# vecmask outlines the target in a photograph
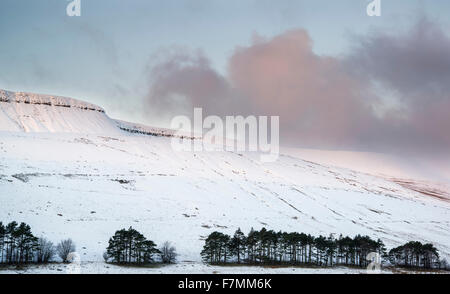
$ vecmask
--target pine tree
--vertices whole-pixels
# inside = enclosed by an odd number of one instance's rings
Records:
[[[5,240],[6,246],[6,263],[13,263],[15,260],[14,252],[15,248],[15,244],[16,240],[15,239],[16,233],[17,222],[13,221],[6,226],[6,242]]]
[[[239,227],[234,234],[234,235],[230,242],[230,251],[231,253],[236,255],[237,257],[237,264],[241,263],[241,258],[245,251],[245,248],[246,238],[244,234]]]
[[[201,253],[203,260],[208,262],[214,264],[222,263],[222,259],[226,263],[229,255],[230,241],[230,237],[219,232],[214,232],[209,235],[205,241],[205,244]]]
[[[4,262],[4,249],[6,233],[6,229],[2,222],[0,222],[0,264]]]
[[[256,263],[256,246],[258,241],[257,240],[257,233],[252,227],[250,231],[248,234],[246,239],[247,255],[247,259],[252,263]]]
[[[107,260],[111,258],[113,263],[126,264],[124,263],[131,264],[131,263],[144,264],[154,262],[154,255],[161,252],[156,248],[156,244],[152,241],[146,239],[144,235],[131,227],[127,230],[123,229],[116,231],[114,235],[109,240],[109,241],[105,256]]]
[[[32,234],[30,226],[24,223],[18,224],[14,221],[5,226],[0,222],[0,263],[4,263],[13,264],[11,263],[19,264],[28,263],[33,261],[37,247],[37,238]]]
[[[389,251],[387,256],[384,243],[379,239],[375,240],[367,236],[357,235],[353,238],[340,235],[337,240],[331,234],[328,238],[323,236],[315,237],[301,233],[276,232],[263,228],[258,232],[252,228],[246,238],[239,228],[232,237],[218,232],[213,232],[207,237],[201,254],[204,261],[213,264],[233,262],[246,262],[250,264],[266,263],[271,264],[286,262],[293,264],[310,264],[314,263],[319,266],[333,266],[341,264],[367,267],[370,261],[366,259],[367,255],[372,252],[378,253],[382,259],[388,257],[392,264],[411,267],[437,268],[443,266],[444,262],[440,260],[438,250],[431,244],[423,244],[419,242],[410,242]]]
[[[439,254],[436,248],[431,244],[423,244],[419,242],[412,241],[398,247],[394,248],[389,251],[389,259],[392,264],[400,266],[411,267],[417,267],[428,268],[439,267]]]

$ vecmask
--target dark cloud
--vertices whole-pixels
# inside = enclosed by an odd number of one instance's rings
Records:
[[[353,54],[348,58],[349,68],[363,77],[379,81],[385,86],[396,91],[402,95],[408,96],[408,100],[422,104],[431,96],[435,99],[449,99],[447,94],[450,89],[450,39],[438,25],[423,17],[411,29],[403,34],[391,34],[387,31],[378,31],[354,40],[356,44]]]
[[[450,39],[438,25],[426,19],[421,19],[407,32],[392,34],[380,31],[352,38],[353,48],[346,57],[319,56],[313,52],[311,39],[305,30],[292,30],[268,40],[255,34],[252,45],[236,48],[230,59],[226,76],[221,75],[211,67],[207,58],[201,52],[189,53],[182,49],[166,56],[163,60],[152,67],[148,104],[155,114],[166,114],[168,119],[174,115],[192,113],[192,106],[202,106],[208,114],[227,115],[247,114],[262,115],[279,115],[281,136],[284,142],[306,147],[356,149],[375,151],[446,151],[450,146],[450,119],[447,113],[450,108]]]
[[[205,112],[218,115],[227,115],[236,105],[237,97],[226,78],[222,76],[211,68],[209,61],[200,51],[190,52],[182,48],[176,48],[167,53],[162,53],[155,57],[159,61],[151,67],[150,74],[151,86],[148,95],[147,105],[150,112],[153,116],[169,119],[175,115],[191,115],[193,107],[201,107],[205,109]]]
[[[444,151],[450,147],[450,117],[448,113],[450,109],[450,38],[439,25],[423,17],[412,27],[407,31],[401,34],[393,34],[386,31],[379,31],[354,39],[356,45],[353,51],[344,62],[346,67],[360,83],[375,84],[392,94],[391,98],[396,100],[397,106],[385,112],[377,128],[369,134],[374,138],[378,138],[386,145],[394,145],[399,149],[405,146],[417,149]]]

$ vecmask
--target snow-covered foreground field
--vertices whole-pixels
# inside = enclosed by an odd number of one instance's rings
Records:
[[[450,271],[436,270],[424,271],[395,268],[384,268],[377,272],[369,272],[365,269],[361,269],[344,267],[324,268],[304,267],[276,267],[244,266],[213,266],[202,263],[194,262],[184,262],[168,265],[153,265],[146,267],[122,266],[107,264],[103,262],[82,262],[81,267],[75,271],[78,274],[184,274],[281,274],[422,274],[426,273],[439,274],[450,274]],[[0,268],[0,274],[63,274],[74,273],[73,265],[59,264],[37,265],[30,265],[19,269],[14,267],[4,268]]]
[[[355,269],[342,267],[332,268],[314,268],[284,267],[280,268],[243,266],[212,266],[201,263],[188,262],[170,265],[149,267],[140,267],[120,266],[108,264],[101,262],[83,262],[79,272],[81,274],[365,274],[368,272],[364,269]],[[19,269],[11,268],[0,270],[0,274],[65,274],[72,271],[71,265],[59,264],[50,264],[41,266],[33,265]],[[389,274],[393,271],[387,270],[383,270],[379,273],[385,274]]]
[[[201,264],[200,252],[206,236],[215,230],[231,234],[239,227],[246,233],[252,228],[303,232],[315,235],[347,235],[366,234],[374,238],[381,238],[389,249],[411,240],[434,243],[443,257],[450,257],[450,203],[446,193],[429,194],[430,187],[421,189],[422,182],[404,184],[387,178],[302,160],[284,154],[274,163],[259,162],[259,154],[231,152],[176,152],[171,149],[170,138],[133,134],[119,129],[116,122],[101,112],[72,108],[26,104],[15,105],[0,101],[0,122],[8,122],[0,132],[0,221],[6,223],[14,220],[30,224],[35,235],[45,237],[56,243],[61,239],[72,238],[75,242],[86,272],[147,271],[147,269],[125,269],[100,263],[108,241],[116,230],[132,226],[159,245],[168,239],[176,246],[181,264],[148,271],[181,272],[215,272],[216,268]],[[259,271],[282,272],[290,269],[230,268],[219,267],[218,272],[238,271],[247,272]],[[325,269],[302,269],[302,271],[330,271]]]

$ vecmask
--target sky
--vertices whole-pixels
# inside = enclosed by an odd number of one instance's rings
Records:
[[[307,147],[401,152],[405,147],[418,152],[446,152],[450,146],[450,139],[446,129],[450,128],[450,122],[445,110],[450,109],[449,85],[450,79],[449,54],[450,2],[445,0],[381,0],[382,16],[369,18],[366,13],[367,0],[153,0],[81,0],[81,17],[66,16],[67,0],[2,0],[0,4],[0,35],[2,42],[0,53],[0,88],[15,91],[25,91],[73,97],[103,106],[110,117],[166,127],[171,116],[191,111],[193,106],[201,106],[210,114],[230,115],[239,114],[280,115],[281,133],[285,143]]]

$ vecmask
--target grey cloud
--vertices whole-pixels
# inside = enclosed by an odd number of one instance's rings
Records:
[[[404,147],[440,151],[447,151],[450,146],[450,119],[448,113],[450,109],[450,38],[438,24],[426,18],[422,18],[407,31],[401,34],[395,34],[385,31],[377,31],[365,36],[360,36],[353,41],[357,44],[353,51],[344,62],[347,68],[360,82],[370,84],[376,83],[391,92],[398,101],[400,109],[392,109],[385,114],[377,129],[371,134],[374,138],[379,138],[386,145],[394,145],[399,149]]]

